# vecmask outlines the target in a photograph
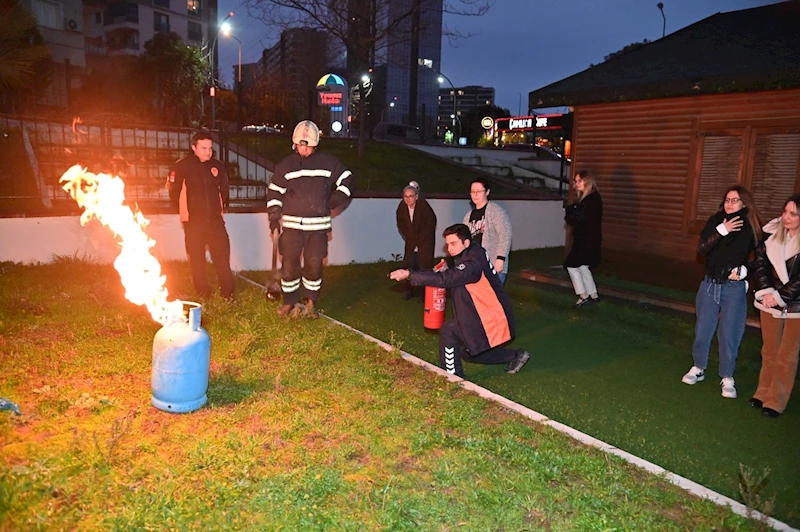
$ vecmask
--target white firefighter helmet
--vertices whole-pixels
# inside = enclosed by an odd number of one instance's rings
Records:
[[[299,122],[295,128],[292,137],[292,141],[293,145],[304,144],[313,147],[318,146],[320,137],[320,131],[317,125],[310,120],[304,120]]]

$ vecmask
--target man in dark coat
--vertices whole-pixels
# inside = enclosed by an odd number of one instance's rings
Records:
[[[403,201],[397,206],[396,217],[398,230],[405,240],[405,246],[403,260],[401,267],[405,269],[412,269],[429,270],[433,268],[437,219],[433,210],[426,200],[419,198],[419,185],[413,180],[403,189]],[[413,293],[411,285],[408,281],[404,299],[412,299]]]
[[[234,280],[230,265],[230,243],[223,216],[223,212],[229,196],[228,176],[224,164],[213,156],[213,141],[209,132],[199,131],[192,139],[192,154],[178,161],[169,177],[168,187],[170,198],[178,207],[185,234],[185,245],[191,267],[193,282],[196,290],[202,296],[208,296],[211,292],[206,274],[206,248],[208,247],[220,286],[220,292],[223,298],[234,299]]]
[[[506,373],[513,374],[519,372],[531,356],[527,351],[501,347],[514,338],[514,321],[511,303],[493,266],[488,259],[486,251],[479,245],[472,243],[469,227],[463,224],[455,224],[444,231],[448,254],[454,259],[454,267],[441,272],[399,269],[392,272],[389,277],[397,281],[410,280],[413,286],[430,286],[451,288],[454,319],[447,320],[440,329],[440,366],[448,372],[464,378],[462,359],[475,363],[486,364],[506,364]],[[462,343],[466,348],[466,352],[462,354]]]

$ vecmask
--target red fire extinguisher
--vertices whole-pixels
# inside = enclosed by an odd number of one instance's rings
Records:
[[[423,324],[425,328],[432,329],[439,329],[442,325],[445,319],[446,299],[446,289],[437,287],[427,286],[425,288],[424,315]],[[446,269],[446,262],[443,260],[432,269],[438,272]]]

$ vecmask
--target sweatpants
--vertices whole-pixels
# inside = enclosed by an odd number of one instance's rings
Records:
[[[230,265],[230,240],[223,220],[212,222],[184,222],[185,246],[189,258],[192,274],[193,283],[198,294],[205,296],[211,293],[206,273],[206,248],[208,248],[217,276],[222,297],[229,298],[234,295],[234,280]]]
[[[753,397],[761,400],[763,407],[772,409],[780,413],[784,411],[791,395],[796,375],[800,350],[800,319],[786,318],[776,318],[767,312],[761,311],[760,316],[763,345],[761,353],[762,363],[757,389]]]
[[[300,302],[302,296],[309,300],[314,301],[318,299],[322,283],[323,261],[327,256],[328,248],[328,231],[315,231],[311,232],[294,229],[284,229],[279,239],[279,251],[282,257],[281,278],[281,286],[284,304],[293,305]]]
[[[449,373],[464,378],[462,359],[468,362],[480,364],[504,364],[516,359],[516,352],[511,349],[499,346],[475,355],[471,354],[466,350],[462,351],[463,337],[457,322],[454,318],[444,322],[439,332],[440,367]]]
[[[577,268],[568,267],[567,270],[573,285],[576,295],[586,294],[590,296],[597,296],[597,289],[591,271],[587,265],[583,265]]]

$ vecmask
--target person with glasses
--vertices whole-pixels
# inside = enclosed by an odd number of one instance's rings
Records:
[[[433,210],[427,201],[419,197],[419,184],[415,181],[411,181],[403,190],[403,199],[399,204],[396,211],[397,228],[405,241],[405,248],[401,268],[415,270],[429,270],[433,268],[437,218]],[[413,297],[413,286],[407,281],[404,299],[408,300]]]
[[[765,235],[770,235],[757,247],[753,280],[755,291],[755,305],[760,311],[761,329],[763,344],[761,353],[762,363],[757,390],[748,403],[755,408],[760,408],[763,416],[773,418],[780,416],[787,406],[795,380],[800,350],[800,237],[798,233],[800,226],[800,193],[790,197],[784,204],[782,215],[768,223],[763,229]]]
[[[599,301],[597,290],[591,270],[597,267],[600,263],[602,236],[601,227],[602,221],[603,203],[593,177],[586,170],[576,173],[573,183],[577,196],[577,201],[567,206],[565,212],[565,220],[572,230],[572,244],[569,253],[564,262],[564,266],[570,277],[575,292],[579,298],[573,307],[579,308]]]
[[[463,223],[469,227],[471,234],[471,241],[483,247],[488,254],[491,264],[498,273],[501,283],[505,281],[508,271],[508,259],[511,247],[512,233],[512,227],[507,212],[499,205],[489,201],[490,187],[489,182],[486,178],[480,177],[473,180],[470,187],[470,195],[473,209],[464,216]]]
[[[696,332],[692,350],[693,366],[682,378],[682,382],[691,385],[704,380],[712,340],[716,331],[719,349],[719,372],[722,397],[736,398],[737,394],[733,377],[736,361],[745,330],[747,307],[747,269],[745,265],[763,235],[752,195],[747,189],[739,185],[733,185],[726,190],[718,212],[710,217],[700,235],[697,254],[705,258],[704,275],[696,296]]]

